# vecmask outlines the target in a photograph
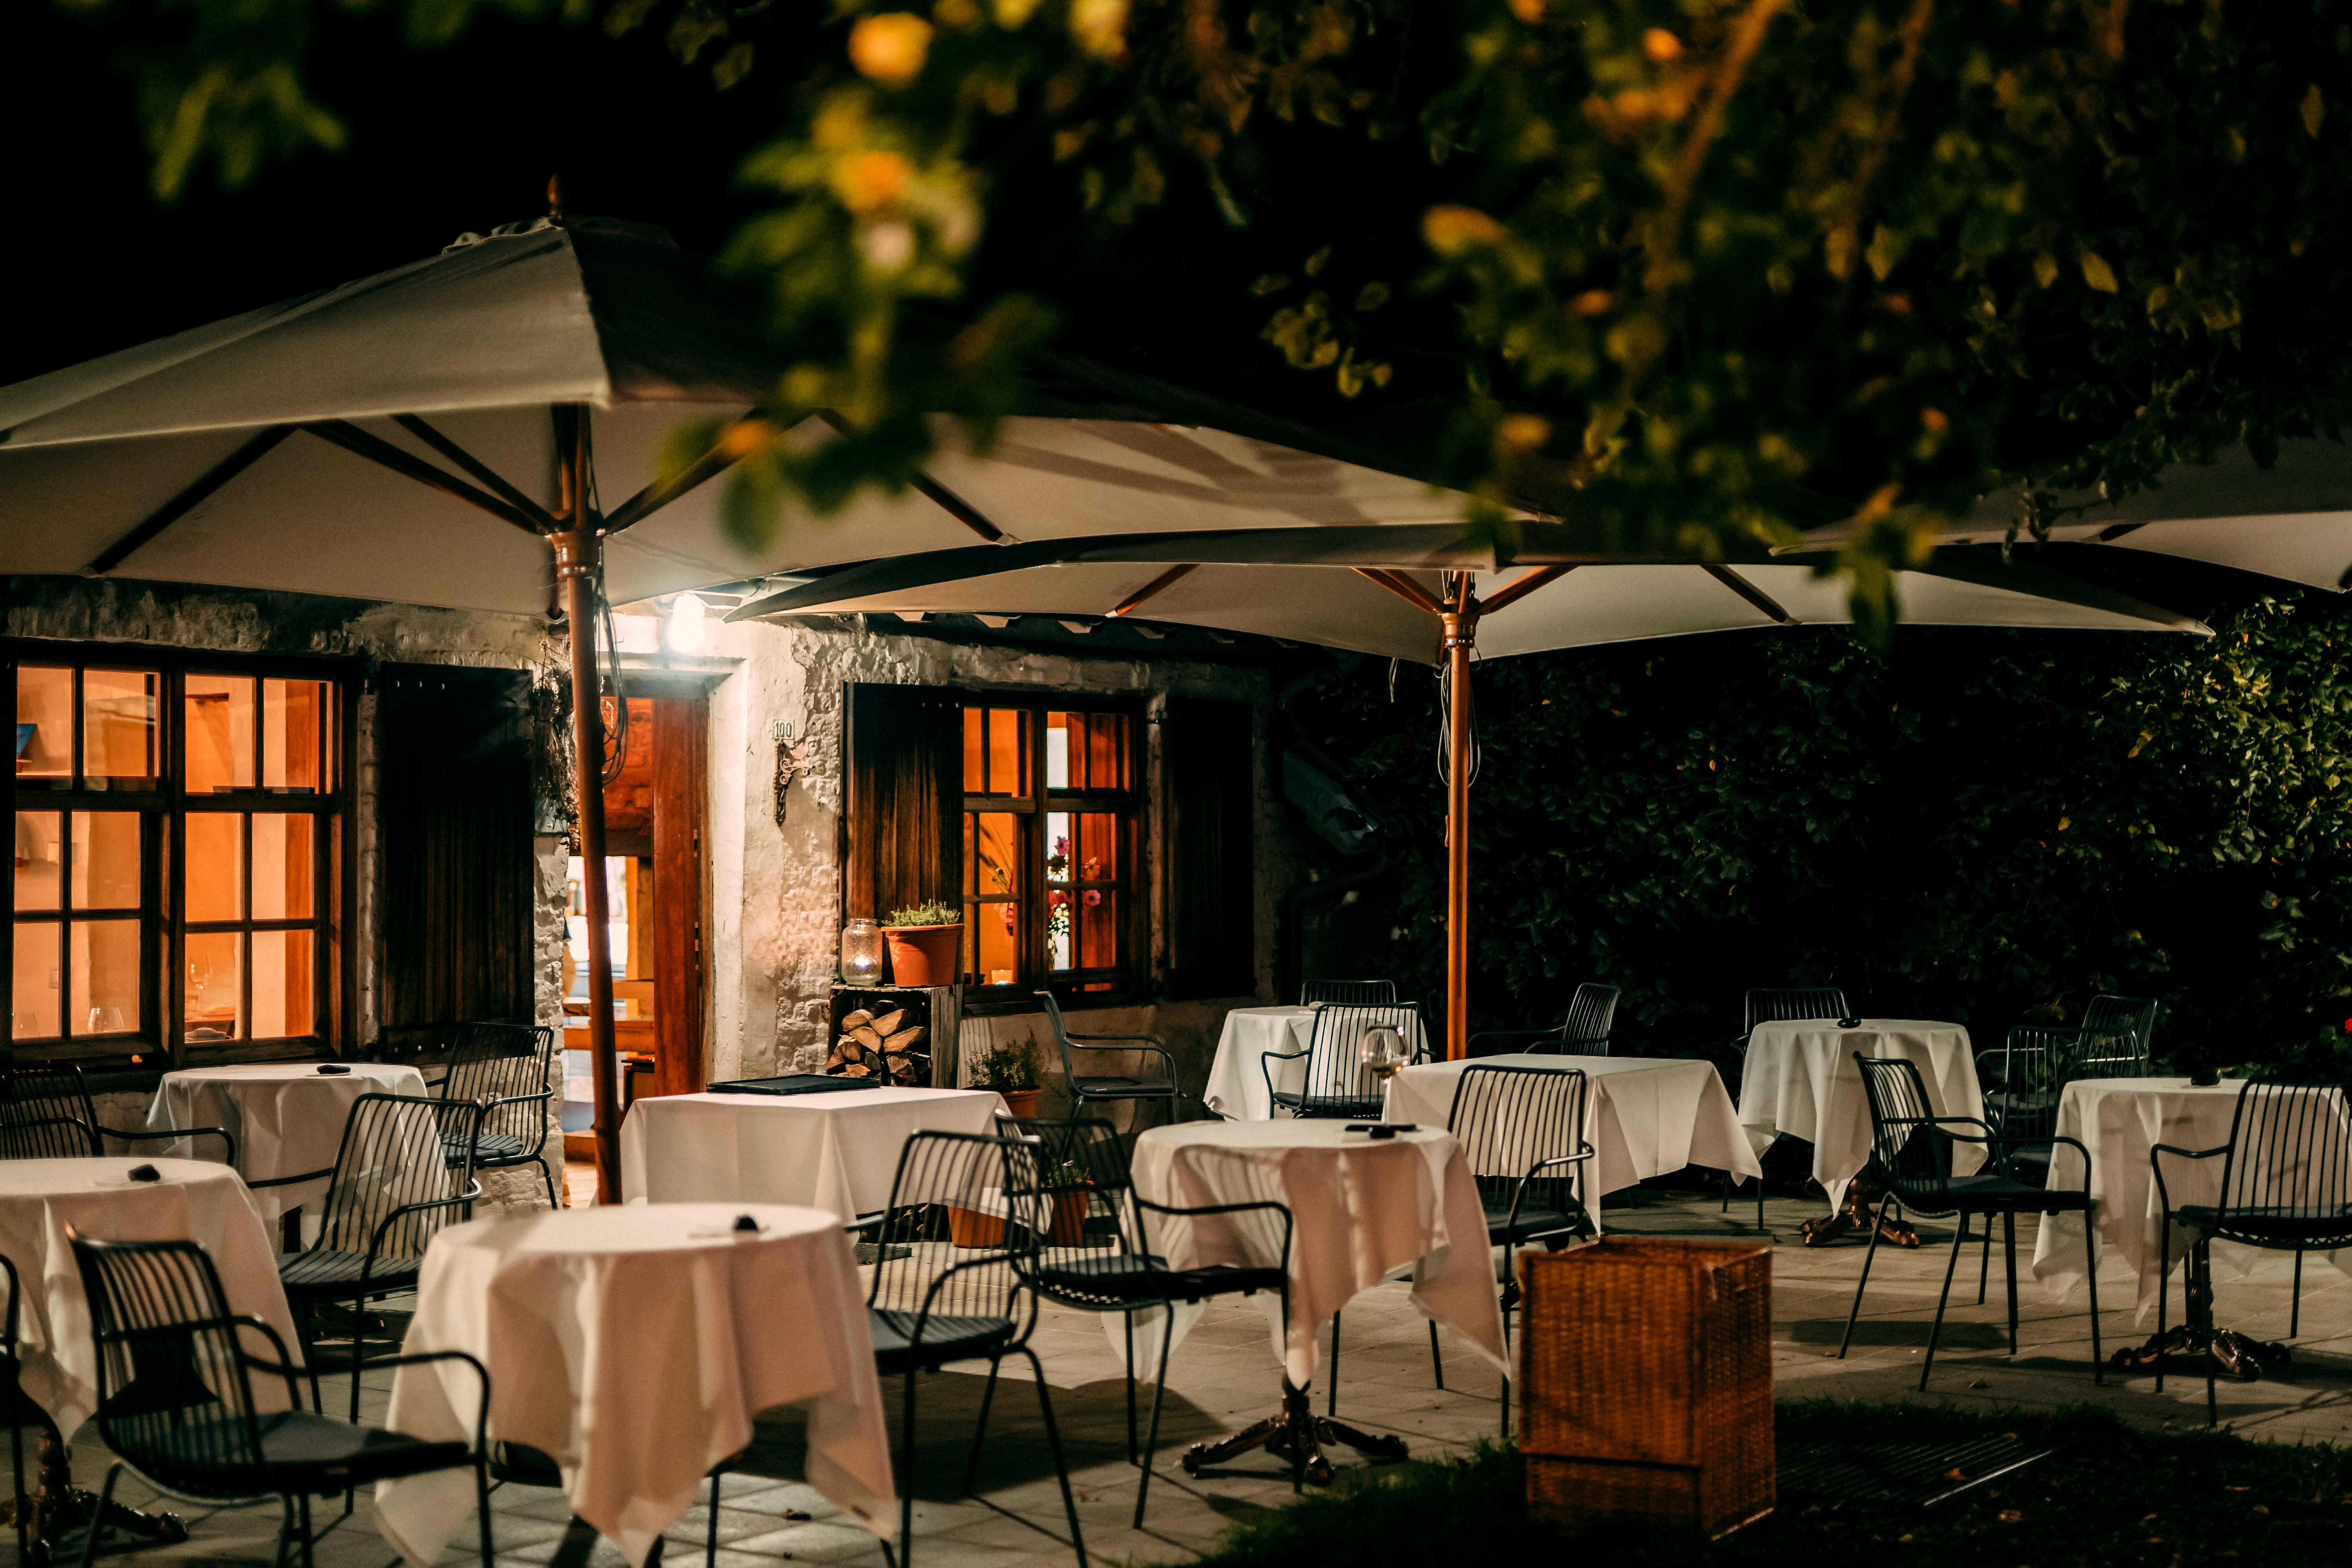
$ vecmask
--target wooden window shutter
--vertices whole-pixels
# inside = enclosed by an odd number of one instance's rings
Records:
[[[379,791],[379,859],[383,881],[378,924],[381,982],[380,1026],[386,1036],[466,1021],[533,1019],[535,1009],[532,967],[535,923],[533,813],[528,677],[517,671],[434,666],[385,665],[377,684],[376,724]]]
[[[961,886],[958,865],[961,844],[962,703],[954,695],[919,686],[852,684],[847,694],[849,773],[843,914],[885,921],[893,910],[937,900],[961,908]]]
[[[1255,994],[1254,711],[1247,703],[1181,699],[1170,700],[1161,733],[1168,777],[1168,994],[1171,1000],[1247,995]]]

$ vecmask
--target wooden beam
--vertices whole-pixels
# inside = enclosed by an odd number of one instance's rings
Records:
[[[543,531],[553,532],[559,525],[551,514],[498,473],[418,416],[405,414],[394,416],[394,421],[489,489]]]
[[[304,424],[300,428],[437,491],[476,507],[537,538],[541,532],[527,516],[489,493],[478,489],[345,420],[328,420]]]
[[[273,449],[297,428],[289,424],[266,427],[97,556],[83,571],[86,575],[104,575],[154,539]]]
[[[1447,606],[1416,583],[1398,573],[1381,568],[1356,567],[1351,569],[1427,613],[1434,615],[1444,613]]]
[[[1481,616],[1492,615],[1575,569],[1573,564],[1542,567],[1527,573],[1508,583],[1483,602],[1480,607]]]
[[[1198,568],[1195,564],[1179,564],[1159,576],[1108,612],[1109,616],[1114,618],[1126,616]]]

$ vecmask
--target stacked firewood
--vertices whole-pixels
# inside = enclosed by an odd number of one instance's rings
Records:
[[[877,1078],[887,1084],[927,1086],[932,1070],[929,1052],[919,1049],[929,1032],[924,1026],[911,1023],[906,1008],[893,1007],[878,1014],[860,1007],[844,1016],[825,1068],[827,1074],[855,1078]]]

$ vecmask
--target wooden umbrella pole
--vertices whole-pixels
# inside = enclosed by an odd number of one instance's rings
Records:
[[[1469,574],[1461,574],[1442,614],[1443,647],[1448,671],[1447,758],[1447,948],[1446,1058],[1456,1061],[1466,1057],[1468,968],[1469,873],[1468,836],[1471,749],[1470,658],[1480,612]]]
[[[602,545],[586,505],[584,419],[563,420],[559,410],[559,446],[562,455],[562,513],[569,527],[551,536],[570,632],[575,788],[589,983],[588,1026],[593,1078],[595,1143],[599,1205],[618,1204],[622,1197],[618,1130],[618,1073],[609,948],[609,911],[604,871],[606,849],[603,792],[604,731],[596,660],[594,580]]]

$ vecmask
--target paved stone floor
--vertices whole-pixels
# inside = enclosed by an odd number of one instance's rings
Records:
[[[2114,1376],[2095,1387],[2082,1295],[2053,1306],[2025,1279],[2018,1356],[2007,1355],[1999,1247],[1986,1306],[1975,1305],[1975,1247],[1964,1260],[1928,1394],[1916,1393],[1922,1348],[1947,1260],[1948,1228],[1929,1221],[1919,1251],[1880,1249],[1851,1356],[1833,1359],[1863,1259],[1860,1242],[1810,1252],[1796,1245],[1797,1226],[1822,1205],[1793,1197],[1769,1201],[1766,1218],[1775,1243],[1774,1354],[1780,1395],[2043,1408],[2092,1402],[2151,1426],[2203,1424],[2202,1381]],[[1125,1404],[1119,1361],[1096,1319],[1049,1309],[1036,1339],[1071,1460],[1089,1556],[1100,1563],[1181,1563],[1208,1547],[1227,1524],[1290,1499],[1287,1468],[1260,1453],[1193,1481],[1176,1464],[1186,1445],[1237,1429],[1272,1408],[1277,1374],[1262,1319],[1250,1306],[1213,1306],[1174,1358],[1145,1529],[1129,1528],[1139,1474],[1124,1461]],[[1024,1386],[1000,1390],[975,1499],[957,1497],[982,1378],[950,1369],[919,1386],[915,1561],[960,1568],[1013,1568],[1071,1563],[1063,1514],[1035,1405]],[[1446,1389],[1433,1387],[1425,1328],[1399,1285],[1370,1291],[1347,1310],[1339,1394],[1341,1417],[1404,1437],[1417,1456],[1463,1451],[1496,1430],[1496,1375],[1454,1345],[1446,1345]],[[803,1452],[797,1419],[779,1412],[721,1497],[719,1568],[772,1568],[777,1563],[879,1563],[877,1545],[800,1480]],[[2307,1262],[2295,1364],[2283,1379],[2221,1388],[2221,1418],[2244,1434],[2279,1441],[2352,1442],[2352,1279],[2316,1258]],[[509,1484],[493,1499],[499,1562],[621,1568],[617,1552],[572,1527],[559,1492]],[[1753,1199],[1724,1215],[1714,1198],[1644,1190],[1613,1201],[1604,1218],[1612,1232],[1755,1240]],[[275,1506],[216,1511],[180,1506],[194,1533],[185,1545],[139,1553],[141,1563],[267,1563],[272,1560]],[[2221,1320],[2266,1339],[2286,1334],[2290,1264],[2282,1258],[2219,1289]],[[388,1568],[367,1499],[320,1543],[318,1562],[334,1568]],[[2146,1336],[2129,1311],[2129,1279],[2111,1257],[2100,1274],[2107,1348]],[[667,1560],[681,1566],[700,1558],[708,1514],[698,1507],[673,1530]],[[94,1488],[108,1461],[90,1428],[76,1443],[77,1479]],[[381,1416],[389,1374],[371,1374],[364,1382],[369,1414]],[[474,1561],[468,1531],[443,1563]],[[2020,1225],[2021,1269],[2032,1255],[2032,1221]],[[145,1489],[125,1481],[126,1500],[145,1502]],[[1344,1451],[1334,1458],[1345,1470],[1361,1462]]]

